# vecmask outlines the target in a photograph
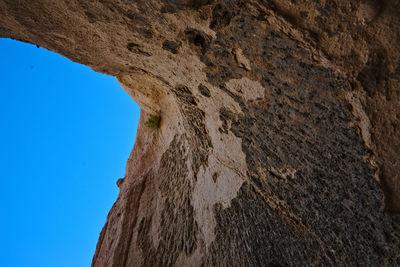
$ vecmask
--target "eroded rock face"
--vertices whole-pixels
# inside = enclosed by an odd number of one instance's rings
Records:
[[[97,71],[116,76],[122,86],[141,107],[142,112],[135,146],[127,164],[125,179],[118,182],[121,191],[101,233],[92,266],[248,266],[281,265],[400,265],[400,226],[396,218],[400,213],[400,52],[400,1],[238,1],[200,0],[148,1],[107,0],[97,1],[16,1],[0,0],[0,35],[40,45],[91,67]],[[144,125],[150,114],[161,116],[160,126],[155,130]]]

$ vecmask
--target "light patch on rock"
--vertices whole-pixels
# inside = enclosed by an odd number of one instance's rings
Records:
[[[215,238],[214,231],[216,225],[216,221],[214,211],[214,205],[218,203],[220,204],[225,208],[229,207],[231,200],[237,196],[237,193],[241,186],[244,180],[240,170],[220,160],[214,156],[209,156],[209,164],[207,169],[201,168],[199,172],[193,196],[193,204],[195,211],[195,217],[201,231],[201,237],[204,241],[206,251]],[[218,176],[215,182],[212,177],[215,172]]]
[[[350,126],[357,127],[359,130],[360,136],[363,141],[365,146],[372,151],[373,149],[372,145],[371,132],[371,124],[370,120],[365,111],[362,104],[365,100],[365,93],[363,93],[359,90],[355,91],[349,92],[344,92],[344,99],[351,105],[352,109],[351,111],[356,120],[350,123]],[[376,157],[373,153],[369,153],[363,157],[364,161],[368,163],[374,171],[373,176],[376,181],[380,182],[380,170],[378,162]]]
[[[233,52],[234,53],[236,62],[242,66],[240,67],[242,67],[248,71],[252,70],[251,69],[250,61],[244,56],[242,50],[239,48],[235,48]]]
[[[295,174],[297,171],[290,166],[286,165],[279,169],[277,169],[272,166],[269,168],[269,172],[274,176],[278,178],[283,180],[284,182],[288,182],[288,179],[293,179],[295,178]]]
[[[197,178],[193,195],[193,204],[195,211],[195,217],[199,226],[201,238],[204,242],[205,249],[207,249],[215,238],[214,231],[216,224],[214,209],[215,204],[220,204],[225,208],[229,207],[232,199],[237,196],[238,191],[246,178],[246,172],[247,168],[245,156],[242,150],[242,141],[231,132],[223,134],[217,130],[222,123],[219,117],[219,109],[223,107],[228,108],[235,114],[239,114],[242,112],[239,105],[219,89],[207,84],[211,91],[213,103],[219,103],[219,105],[209,105],[206,114],[206,126],[209,131],[213,146],[213,153],[209,156],[207,168],[200,168]],[[205,102],[210,101],[210,98],[198,98]]]
[[[357,91],[353,91],[355,92],[348,92],[344,93],[344,97],[348,103],[352,106],[352,113],[357,120],[356,125],[360,130],[361,136],[367,148],[371,148],[372,141],[371,140],[371,132],[370,134],[371,124],[369,118],[366,113],[364,109],[360,100],[361,99],[365,97],[364,95]]]
[[[266,96],[266,89],[257,81],[253,81],[246,77],[244,77],[240,79],[233,79],[229,80],[226,84],[227,88],[236,93],[238,93],[243,96],[245,100],[249,101],[253,100],[257,100],[264,99]]]
[[[202,19],[198,14],[198,13],[190,11],[191,10],[181,10],[174,14],[165,14],[165,18],[167,16],[170,21],[170,23],[174,24],[181,31],[183,31],[188,28],[196,29],[200,30],[209,35],[213,37],[211,38],[216,38],[216,32],[209,27],[210,23],[210,17],[206,20]],[[185,23],[181,23],[181,21],[185,21]]]

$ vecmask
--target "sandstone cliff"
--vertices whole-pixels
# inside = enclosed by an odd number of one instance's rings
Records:
[[[400,211],[400,1],[280,0],[100,0],[0,0],[0,37],[7,37],[39,45],[106,74],[114,75],[142,109],[136,143],[127,164],[125,178],[117,183],[121,191],[101,232],[92,266],[188,266],[345,265],[400,265],[400,227],[397,218]],[[144,125],[151,114],[162,119],[154,128]]]

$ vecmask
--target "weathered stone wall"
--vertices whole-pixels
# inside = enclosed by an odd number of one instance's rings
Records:
[[[400,1],[360,1],[170,0],[108,0],[90,1],[84,0],[54,1],[0,0],[0,37],[8,37],[42,46],[101,72],[116,76],[121,85],[141,107],[142,112],[135,146],[128,161],[125,178],[118,182],[120,193],[101,232],[92,266],[248,266],[283,265],[400,265],[400,191]],[[146,128],[145,123],[151,113],[162,117],[157,129]]]

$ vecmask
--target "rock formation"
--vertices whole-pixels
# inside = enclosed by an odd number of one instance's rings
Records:
[[[135,146],[127,163],[125,179],[118,181],[120,193],[108,216],[98,242],[92,266],[199,266],[342,265],[389,266],[400,265],[400,228],[398,218],[400,210],[400,0],[356,0],[352,1],[330,0],[90,0],[0,0],[0,37],[7,37],[42,46],[103,73],[113,75],[140,106],[142,111]],[[145,124],[151,116],[161,119],[149,127]]]

